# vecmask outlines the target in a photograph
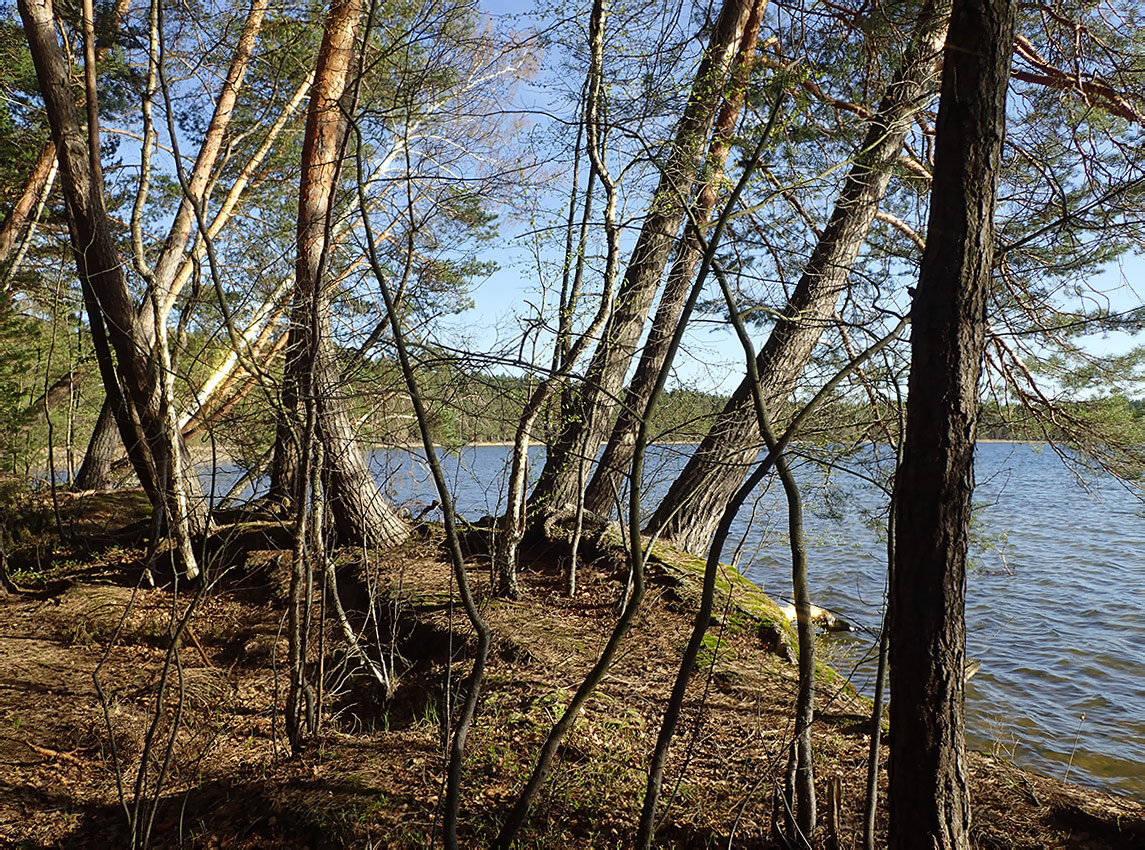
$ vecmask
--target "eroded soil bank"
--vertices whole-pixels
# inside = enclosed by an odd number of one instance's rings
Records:
[[[313,662],[323,661],[329,689],[320,732],[300,758],[291,758],[281,729],[288,652],[283,622],[288,581],[282,531],[262,525],[233,526],[215,549],[214,582],[202,598],[181,643],[171,646],[171,622],[186,611],[196,590],[163,581],[157,590],[143,586],[142,501],[136,493],[62,498],[60,539],[46,503],[11,519],[10,566],[23,590],[0,601],[0,847],[124,847],[128,815],[146,821],[155,847],[419,847],[439,843],[444,769],[443,730],[472,649],[471,634],[432,532],[368,564],[381,615],[374,641],[385,646],[399,684],[390,698],[348,664],[336,629],[314,630]],[[797,677],[783,645],[783,619],[761,593],[732,574],[721,579],[721,598],[668,767],[659,845],[677,847],[769,847],[774,786],[782,777]],[[522,602],[489,599],[489,561],[475,551],[469,573],[496,638],[463,776],[462,844],[486,847],[528,776],[540,743],[608,637],[623,588],[623,569],[606,556],[581,566],[579,595],[568,600],[555,553],[538,548],[525,564]],[[631,844],[650,752],[690,624],[697,585],[690,560],[663,553],[652,563],[650,594],[616,664],[568,737],[519,845],[523,847],[623,847]],[[1025,772],[989,754],[973,754],[973,844],[983,848],[1145,848],[1145,808],[1134,802]],[[869,708],[838,676],[822,671],[814,732],[822,826],[816,846],[860,847]],[[828,786],[837,780],[842,789],[836,818],[827,812]],[[150,770],[139,771],[150,739]]]

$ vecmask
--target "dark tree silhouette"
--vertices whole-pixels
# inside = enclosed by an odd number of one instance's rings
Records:
[[[965,577],[973,482],[972,462],[979,403],[977,390],[985,344],[985,304],[991,276],[994,207],[1005,123],[1005,107],[1016,8],[1012,1],[955,0],[944,56],[943,84],[938,117],[932,202],[919,282],[913,306],[912,354],[903,460],[896,479],[896,548],[890,591],[891,643],[890,848],[967,848],[970,816],[968,780],[964,747]]]

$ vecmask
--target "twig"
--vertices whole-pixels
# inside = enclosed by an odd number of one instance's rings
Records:
[[[25,739],[25,744],[36,753],[47,758],[60,759],[68,761],[81,766],[85,766],[85,762],[73,755],[48,748],[39,746],[33,743],[29,740]]]
[[[1063,780],[1067,782],[1080,735],[1080,731],[1084,722],[1085,716],[1083,712],[1080,716],[1079,721],[1069,759]]]
[[[208,655],[192,630],[189,622],[184,631],[184,632],[200,656],[206,666],[214,668],[215,666],[211,661]]]

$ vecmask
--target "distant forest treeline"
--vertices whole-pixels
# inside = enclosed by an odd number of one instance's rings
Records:
[[[44,403],[46,387],[55,431],[75,440],[69,452],[77,463],[99,410],[102,394],[95,368],[78,363],[60,378],[34,355],[48,330],[33,323],[20,329],[21,345],[9,346],[7,393],[0,400],[0,431],[5,432],[5,467],[14,472],[41,465],[35,447],[44,445],[48,425]],[[465,370],[459,363],[425,357],[418,369],[436,443],[447,446],[513,441],[525,402],[539,382],[537,378]],[[1120,433],[1127,443],[1145,442],[1145,401],[1116,395],[1058,405],[1054,417],[1033,413],[1024,405],[985,400],[978,428],[978,439],[1076,442],[1077,434],[1098,429]],[[359,437],[369,444],[420,443],[416,419],[398,369],[388,360],[357,361],[344,351],[344,389]],[[254,461],[265,454],[274,438],[273,409],[267,405],[262,388],[252,380],[232,403],[212,413],[196,427],[194,437],[210,440],[240,461]],[[800,436],[806,442],[844,444],[885,440],[884,424],[898,421],[888,406],[877,413],[868,401],[843,397],[824,403]],[[699,442],[729,397],[693,388],[677,387],[668,391],[653,412],[649,438],[661,442]],[[192,387],[199,386],[226,352],[193,338],[182,340],[190,381],[176,388],[180,409],[194,409]],[[530,439],[546,445],[556,438],[560,399],[555,396],[534,425]]]
[[[426,398],[436,441],[444,445],[513,441],[526,400],[538,385],[536,379],[506,375],[493,375],[444,370],[424,371]],[[677,388],[668,390],[653,414],[649,436],[654,441],[692,442],[700,440],[709,428],[715,415],[726,403],[727,397],[694,389]],[[394,393],[385,393],[387,401],[368,413],[366,399],[377,398],[377,391],[363,393],[359,401],[361,420],[371,441],[385,443],[420,442],[412,410],[406,397],[395,387]],[[538,419],[530,436],[533,442],[547,443],[554,439],[560,399],[554,398]]]
[[[524,403],[537,384],[536,378],[466,372],[452,366],[423,369],[424,387],[437,443],[448,445],[513,441]],[[1054,419],[1016,403],[984,400],[978,428],[979,439],[1076,443],[1077,435],[1096,430],[1099,424],[1112,425],[1130,442],[1145,441],[1145,401],[1114,395],[1056,406]],[[396,373],[389,366],[372,364],[368,375],[358,376],[355,383],[359,420],[366,439],[378,443],[416,443],[420,440],[412,410]],[[717,413],[727,404],[728,396],[692,388],[678,387],[668,390],[653,412],[648,438],[655,442],[698,442],[706,434]],[[840,398],[824,403],[799,439],[819,443],[879,442],[886,438],[880,423],[897,421],[889,408],[876,415],[867,400]],[[553,442],[559,420],[559,399],[554,398],[535,424],[530,440],[539,443]]]
[[[1043,409],[1032,409],[1022,404],[983,400],[977,430],[978,440],[1008,440],[1022,442],[1057,442],[1073,446],[1088,435],[1119,433],[1125,445],[1145,443],[1145,400],[1134,400],[1115,394],[1083,401],[1060,402],[1052,407],[1049,414]],[[896,422],[892,409],[880,407],[877,417],[869,403],[837,399],[824,405],[811,428],[804,431],[803,439],[824,443],[842,443],[884,440],[881,423]]]
[[[434,414],[440,443],[512,442],[523,403],[535,381],[509,376],[468,375],[459,382],[441,383],[450,390],[435,397]],[[1145,401],[1117,395],[1060,405],[1057,422],[1033,414],[1023,405],[984,401],[977,430],[979,439],[1037,442],[1049,440],[1071,442],[1076,431],[1069,426],[1079,424],[1118,423],[1127,439],[1145,439]],[[649,433],[654,441],[692,442],[701,440],[717,413],[727,404],[728,396],[687,388],[670,389],[654,412]],[[819,442],[879,441],[880,435],[870,403],[844,400],[829,402],[815,415],[813,425],[803,433],[802,439]],[[532,437],[539,442],[549,442],[557,419],[554,405],[551,416],[541,418]],[[398,441],[417,441],[414,431]],[[882,421],[893,421],[892,417],[884,416]]]
[[[49,425],[64,456],[55,458],[57,468],[78,466],[103,401],[102,384],[88,352],[67,352],[52,363],[43,357],[51,331],[45,323],[29,322],[0,336],[10,355],[0,367],[6,378],[0,385],[0,435],[4,467],[17,474],[42,466]],[[442,446],[513,441],[526,399],[535,389],[539,379],[466,370],[457,364],[424,357],[418,371],[435,441]],[[225,406],[209,410],[205,418],[194,416],[196,392],[226,355],[225,349],[192,337],[182,340],[180,355],[189,379],[176,385],[176,408],[186,412],[185,434],[216,445],[241,463],[255,461],[266,453],[274,438],[274,407],[267,404],[265,388],[249,377]],[[348,352],[343,352],[343,391],[350,407],[355,430],[363,443],[396,445],[420,443],[421,438],[406,386],[395,364],[385,360],[358,361]],[[654,413],[649,437],[655,441],[697,442],[703,437],[727,397],[694,389],[678,388],[667,391]],[[556,396],[538,419],[529,438],[535,443],[546,443],[554,438],[560,400]],[[272,372],[272,383],[280,378]]]

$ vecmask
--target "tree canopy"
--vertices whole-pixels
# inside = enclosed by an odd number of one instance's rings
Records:
[[[491,14],[476,2],[344,0],[322,5],[19,2],[0,22],[0,430],[5,471],[83,490],[138,482],[154,511],[148,566],[208,585],[213,541],[234,519],[203,491],[205,451],[224,456],[253,494],[246,519],[290,528],[288,741],[300,755],[321,726],[326,669],[309,640],[314,618],[333,623],[372,681],[391,698],[397,674],[366,634],[380,628],[368,553],[406,545],[414,527],[371,464],[376,446],[419,444],[434,472],[452,574],[479,647],[442,741],[448,758],[444,841],[456,846],[465,747],[491,642],[480,611],[492,596],[518,597],[522,552],[551,545],[572,598],[584,546],[606,547],[626,571],[626,587],[604,650],[551,729],[497,842],[512,845],[581,709],[604,679],[643,603],[645,563],[657,541],[707,561],[696,622],[657,744],[637,840],[652,842],[661,773],[694,664],[707,638],[723,543],[741,508],[771,475],[784,486],[801,659],[799,707],[784,779],[776,788],[775,834],[791,846],[808,846],[818,823],[810,741],[816,670],[799,489],[787,461],[802,443],[824,468],[856,471],[883,489],[902,552],[922,546],[911,510],[934,499],[950,538],[926,556],[963,583],[974,438],[1047,439],[1131,482],[1145,466],[1141,400],[1145,309],[1130,282],[1145,240],[1145,52],[1138,5],[1130,0],[1025,4],[992,36],[990,69],[958,65],[975,14],[991,16],[971,0],[806,5],[764,1],[541,3],[513,15]],[[466,544],[435,449],[486,441],[509,445],[496,517]],[[890,631],[900,681],[962,681],[963,652],[901,654],[910,638]],[[688,443],[687,458],[655,499],[643,491],[648,444]],[[927,646],[959,642],[957,592],[918,627],[949,627]],[[926,491],[932,445],[947,451],[960,472],[944,492]],[[963,800],[941,800],[952,833],[941,846],[966,846]],[[470,590],[466,559],[477,549],[490,560],[490,585]],[[934,744],[941,764],[960,759],[960,721]],[[960,710],[960,686],[928,702],[926,718]],[[334,553],[357,547],[367,567],[346,569]],[[860,449],[872,442],[894,449],[874,461]],[[994,82],[959,87],[988,70]],[[960,767],[942,782],[966,785]]]

